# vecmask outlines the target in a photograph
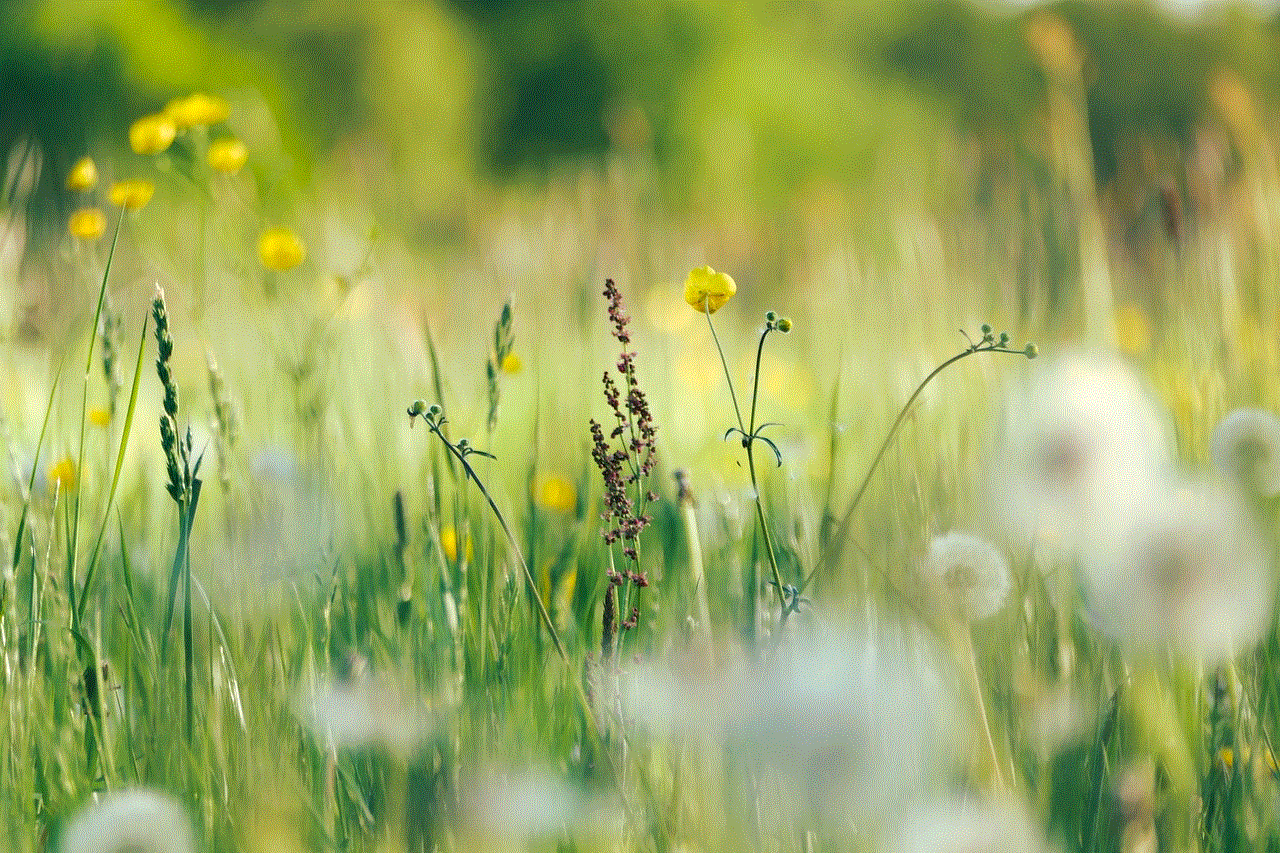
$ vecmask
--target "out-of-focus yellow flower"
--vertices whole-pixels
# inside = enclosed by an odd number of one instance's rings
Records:
[[[713,313],[725,304],[736,292],[736,284],[730,276],[724,273],[718,273],[708,266],[702,266],[691,271],[685,284],[684,297],[687,303],[696,310]]]
[[[96,207],[77,209],[69,216],[67,229],[70,235],[79,239],[89,241],[97,240],[104,234],[106,226],[105,217],[102,210]]]
[[[70,455],[66,455],[50,467],[48,471],[48,480],[51,487],[57,484],[62,492],[74,490],[77,484],[77,472],[75,462]]]
[[[243,167],[247,159],[248,153],[247,148],[241,140],[233,137],[223,137],[211,143],[208,153],[208,161],[213,168],[224,173],[233,174]]]
[[[1117,343],[1122,352],[1131,355],[1143,355],[1151,350],[1151,330],[1148,316],[1141,306],[1132,302],[1125,302],[1116,307],[1114,321]]]
[[[129,131],[129,138],[131,147],[135,153],[145,155],[161,153],[170,147],[176,135],[176,127],[174,121],[166,114],[155,114],[141,118],[134,122]]]
[[[1228,746],[1223,746],[1218,753],[1218,762],[1223,769],[1228,772],[1232,770],[1234,765],[1234,752],[1232,748]]]
[[[109,191],[109,199],[113,205],[124,207],[130,210],[138,210],[145,206],[153,196],[155,189],[154,183],[144,180],[130,180],[113,183]]]
[[[175,98],[166,104],[164,114],[180,129],[195,126],[209,125],[225,121],[229,114],[229,105],[225,99],[203,93],[194,93],[185,97]]]
[[[98,175],[95,163],[90,157],[84,156],[73,165],[66,178],[66,189],[73,191],[86,192],[93,189],[96,185],[98,180]]]
[[[522,360],[514,353],[508,353],[503,359],[501,365],[501,369],[504,373],[511,374],[518,374],[522,368]]]
[[[294,268],[302,263],[306,255],[305,247],[299,236],[288,228],[274,227],[263,232],[259,241],[259,255],[262,265],[269,270],[284,271]]]
[[[452,526],[445,526],[440,529],[440,539],[441,547],[447,559],[451,562],[458,562],[458,537],[456,529]],[[469,533],[465,539],[465,556],[467,562],[471,562],[474,555],[473,542]]]
[[[574,484],[566,478],[554,475],[541,480],[536,486],[534,492],[535,502],[544,509],[565,513],[572,512],[577,506],[577,496]]]
[[[88,421],[93,425],[101,428],[105,428],[109,426],[111,417],[109,411],[104,408],[93,408],[88,413]]]

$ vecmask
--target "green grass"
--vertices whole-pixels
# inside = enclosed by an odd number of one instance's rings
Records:
[[[973,803],[1017,803],[1064,851],[1122,850],[1150,824],[1165,849],[1280,849],[1276,772],[1267,758],[1280,726],[1280,631],[1218,668],[1165,653],[1137,655],[1094,628],[1069,565],[1047,574],[1037,553],[1008,545],[1013,591],[996,615],[959,630],[932,607],[918,570],[932,535],[992,524],[988,476],[1005,401],[1041,362],[966,357],[937,376],[900,418],[915,389],[987,320],[1047,355],[1108,338],[1112,316],[1090,316],[1080,282],[1097,259],[1074,244],[1080,211],[1016,174],[969,208],[901,217],[868,242],[815,228],[754,247],[644,214],[643,194],[589,179],[486,211],[471,240],[427,253],[393,232],[370,239],[324,225],[300,200],[290,215],[308,240],[309,259],[298,269],[265,273],[255,259],[257,185],[196,172],[195,183],[168,181],[150,206],[128,215],[100,276],[97,250],[30,247],[56,269],[64,312],[33,343],[5,340],[5,431],[18,472],[0,501],[9,570],[0,582],[0,846],[16,852],[46,850],[92,795],[141,785],[169,792],[183,803],[203,850],[878,850],[904,816],[858,809],[865,792],[838,786],[849,755],[877,755],[868,777],[892,778],[923,748],[919,797],[967,796]],[[1208,469],[1208,436],[1229,408],[1278,405],[1276,236],[1229,222],[1253,250],[1215,268],[1232,240],[1205,232],[1162,250],[1159,278],[1127,272],[1121,247],[1110,248],[1111,293],[1142,306],[1151,328],[1129,354],[1168,411],[1182,467]],[[602,480],[591,464],[588,418],[608,419],[599,376],[618,360],[599,293],[606,275],[618,279],[630,312],[639,374],[659,428],[652,525],[641,536],[639,617],[614,654],[600,652],[608,568],[622,561],[600,538]],[[148,366],[147,314],[156,274],[168,291],[174,372],[206,483],[187,538],[170,500],[158,429],[161,389]],[[955,731],[947,738],[890,699],[930,699],[922,684],[848,675],[863,633],[891,637],[894,624],[926,643]],[[706,262],[735,274],[740,291],[714,318],[737,389],[760,385],[745,432],[771,421],[782,464],[723,435],[738,423],[707,323],[679,293],[687,268]],[[117,352],[136,334],[144,344],[127,410],[102,430],[87,415],[109,392],[94,352],[103,292],[119,309]],[[892,733],[893,743],[861,743],[845,722],[804,722],[825,686],[842,689],[832,709],[871,708],[870,739]],[[216,359],[240,427],[235,442],[212,437],[208,357]],[[412,429],[404,408],[417,398],[442,405],[448,426]],[[491,333],[513,293],[510,333],[521,372],[497,371],[508,339]],[[1038,726],[1068,698],[1078,717],[1063,738],[1045,739]],[[539,504],[537,486],[551,476],[573,485],[573,506]],[[782,620],[772,579],[800,586],[810,602]],[[766,309],[794,319],[794,330],[756,350]],[[311,719],[317,696],[358,710],[331,718],[335,739]],[[47,486],[52,460],[77,458],[74,491]],[[1022,192],[1044,216],[1008,221],[1006,207]],[[358,198],[332,199],[339,223],[363,220]],[[646,685],[664,711],[637,714],[629,696]],[[693,515],[676,501],[675,470],[687,471]],[[65,370],[62,352],[90,365],[80,389]],[[188,615],[168,623],[181,576]],[[701,549],[702,588],[691,573],[690,547]],[[1258,505],[1273,541],[1276,503]],[[677,695],[660,695],[652,679],[671,676]],[[461,437],[494,458],[456,452]],[[709,625],[691,624],[705,595]],[[1010,255],[1011,226],[1025,251]],[[1220,296],[1227,275],[1238,299]]]

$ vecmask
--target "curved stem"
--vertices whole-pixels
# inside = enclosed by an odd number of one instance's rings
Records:
[[[466,455],[445,438],[436,424],[428,422],[431,428],[442,440],[456,459],[460,462],[467,477],[474,482],[501,526],[520,564],[542,620],[550,635],[560,657],[565,663],[569,663],[569,658],[542,598],[530,569],[524,558],[513,532],[492,497],[467,460]]]
[[[989,347],[975,345],[958,353],[941,363],[920,382],[901,409],[887,434],[829,542],[824,543],[824,547],[814,568],[805,578],[800,588],[800,592],[804,591],[823,567],[836,561],[839,557],[853,517],[867,490],[873,476],[915,401],[934,378],[952,364],[978,353],[1004,353],[1026,357],[1026,351],[993,346]]]
[[[749,423],[748,421],[750,435],[754,440],[756,407],[758,396],[758,392],[763,345],[772,326],[766,325],[759,339],[755,362],[755,370],[753,378],[753,385]]]

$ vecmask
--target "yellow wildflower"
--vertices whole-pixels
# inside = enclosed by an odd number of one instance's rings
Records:
[[[129,131],[129,138],[131,147],[135,153],[144,155],[161,153],[170,147],[176,135],[176,127],[174,121],[165,114],[154,114],[142,118],[134,122]]]
[[[718,273],[708,266],[702,266],[691,271],[685,284],[684,297],[689,305],[699,311],[706,311],[713,313],[725,304],[736,292],[736,284],[730,276],[724,273]]]
[[[451,562],[458,562],[458,536],[456,530],[453,526],[445,526],[440,529],[440,541],[441,547],[447,559]],[[470,562],[474,555],[473,542],[469,533],[465,539],[465,553],[466,561]]]
[[[211,143],[208,153],[208,161],[213,168],[224,173],[233,174],[243,167],[247,159],[248,153],[247,148],[241,140],[233,137],[223,137]]]
[[[576,508],[577,502],[576,490],[573,483],[561,476],[549,476],[536,485],[534,493],[535,502],[544,509],[566,513],[571,512]]]
[[[48,471],[48,480],[51,487],[57,484],[62,492],[74,490],[77,484],[76,467],[75,462],[70,455],[66,455],[50,467]]]
[[[225,121],[229,114],[229,105],[225,99],[203,93],[194,93],[186,97],[176,98],[167,103],[163,113],[180,129],[194,126],[209,125]]]
[[[262,265],[269,270],[284,271],[294,268],[302,263],[306,255],[305,247],[298,235],[287,228],[276,227],[268,229],[262,233],[259,243],[259,255]]]
[[[1218,753],[1218,760],[1221,767],[1228,772],[1232,770],[1234,765],[1234,752],[1232,748],[1228,746],[1223,746]]]
[[[93,408],[88,413],[88,420],[92,425],[103,428],[109,427],[110,422],[110,414],[108,410],[104,408]]]
[[[76,210],[69,216],[67,230],[72,236],[85,241],[93,241],[98,239],[104,234],[106,226],[105,217],[101,209],[94,207],[89,207]]]
[[[91,190],[96,186],[98,179],[96,165],[90,157],[86,156],[76,162],[68,173],[66,180],[67,190],[85,192]]]
[[[130,180],[113,183],[109,191],[109,199],[113,205],[125,207],[130,210],[138,210],[145,206],[153,196],[155,189],[154,184],[149,181],[141,180]]]
[[[503,359],[501,365],[501,369],[504,373],[511,374],[518,374],[522,368],[522,360],[514,353],[508,353]]]

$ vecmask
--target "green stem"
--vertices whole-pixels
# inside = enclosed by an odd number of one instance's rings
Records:
[[[859,486],[852,501],[842,517],[831,539],[826,543],[812,571],[805,577],[799,591],[803,592],[822,568],[838,560],[853,517],[865,494],[873,476],[915,401],[934,378],[949,366],[970,356],[981,353],[1003,353],[1027,357],[1025,350],[1014,350],[997,346],[985,346],[975,345],[945,360],[924,378],[910,396],[899,412]]]
[[[723,349],[719,341],[711,320],[708,297],[704,305],[704,311],[715,346],[719,354],[726,377],[733,406],[740,430],[746,432],[744,424],[732,382],[731,375]]]
[[[80,479],[76,489],[74,520],[69,543],[69,573],[71,586],[68,591],[69,596],[74,597],[74,587],[78,550],[81,498],[84,490],[83,473],[85,433],[86,429],[88,385],[93,366],[93,359],[107,283],[125,214],[126,208],[122,206],[101,281],[92,327],[82,385],[82,406],[76,472]],[[77,608],[72,601],[72,628],[78,630],[80,617],[83,607]]]
[[[462,466],[466,476],[474,482],[501,526],[521,566],[527,583],[533,595],[540,616],[552,639],[561,658],[565,663],[569,663],[569,658],[539,591],[534,577],[525,559],[513,532],[492,497],[467,460],[466,455],[446,439],[437,424],[428,421],[429,426],[442,441]]]

